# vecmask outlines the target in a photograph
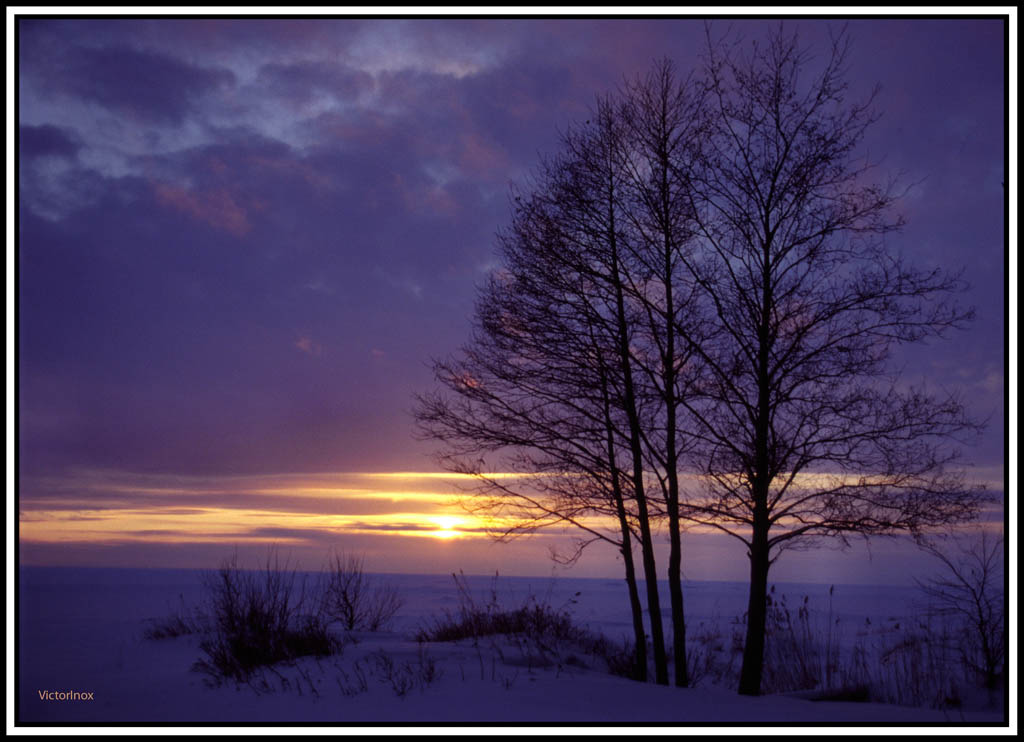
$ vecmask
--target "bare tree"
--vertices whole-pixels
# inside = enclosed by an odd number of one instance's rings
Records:
[[[701,393],[683,399],[700,444],[692,461],[707,487],[684,504],[684,516],[740,539],[751,561],[748,619],[739,691],[759,694],[763,663],[768,571],[783,549],[814,544],[815,538],[911,532],[972,517],[982,496],[949,467],[956,457],[950,439],[977,429],[955,396],[940,397],[907,386],[889,372],[892,349],[962,327],[971,316],[950,299],[962,283],[944,270],[916,270],[889,249],[883,238],[902,224],[891,212],[898,195],[892,184],[874,185],[870,163],[859,159],[858,146],[875,118],[870,103],[850,104],[844,75],[849,39],[841,32],[822,61],[812,59],[796,38],[780,29],[765,44],[733,45],[709,40],[706,65],[707,123],[701,165],[689,180],[702,249],[682,254],[691,280],[700,286],[702,307],[717,318],[717,331],[692,342],[702,361]]]
[[[1002,533],[995,535],[982,528],[962,533],[948,532],[919,539],[918,545],[941,562],[943,569],[941,573],[917,583],[940,614],[952,617],[963,626],[960,650],[965,665],[980,677],[988,690],[996,689],[1005,662],[1006,652],[1004,615],[1003,566],[1004,557]]]
[[[955,395],[942,397],[908,386],[890,370],[893,349],[962,327],[972,316],[952,299],[962,285],[955,273],[915,269],[888,248],[883,238],[902,224],[891,212],[899,195],[892,184],[874,185],[871,166],[857,152],[874,116],[870,102],[850,104],[844,74],[848,39],[841,33],[816,68],[797,41],[780,30],[764,45],[738,46],[709,40],[703,79],[680,82],[667,62],[599,104],[591,120],[565,134],[561,156],[545,162],[529,196],[517,195],[511,228],[499,240],[503,267],[481,292],[473,337],[458,358],[435,364],[442,391],[420,397],[416,414],[422,434],[443,444],[441,459],[450,469],[474,475],[480,483],[478,509],[512,518],[503,536],[563,523],[622,552],[638,644],[644,636],[632,545],[640,549],[657,682],[669,682],[654,547],[657,530],[667,523],[676,684],[687,684],[681,573],[683,520],[710,526],[743,542],[750,560],[750,594],[740,693],[760,693],[769,569],[784,549],[812,546],[819,539],[921,531],[974,516],[984,496],[952,469],[958,437],[978,430]],[[511,471],[530,475],[514,485],[486,472]]]
[[[624,214],[635,237],[629,242],[632,270],[625,275],[631,300],[642,310],[638,313],[638,328],[642,342],[632,356],[650,395],[657,399],[657,413],[641,430],[645,452],[661,492],[669,539],[668,579],[672,617],[675,685],[683,687],[689,685],[682,578],[682,555],[680,509],[680,466],[693,441],[684,428],[680,408],[700,377],[694,345],[702,336],[704,321],[695,310],[697,285],[687,277],[681,256],[695,246],[696,227],[690,190],[690,176],[702,135],[700,90],[688,80],[679,80],[671,60],[661,60],[645,78],[638,78],[624,88],[622,116],[627,133],[621,157],[625,174]],[[690,342],[682,341],[680,326]]]
[[[634,625],[638,677],[646,675],[646,642],[633,556],[633,542],[640,540],[658,681],[668,682],[650,532],[639,452],[639,417],[628,363],[629,328],[616,261],[618,254],[614,195],[619,174],[613,159],[619,122],[606,104],[592,130],[566,133],[566,155],[542,164],[533,194],[516,196],[512,224],[498,242],[504,266],[479,293],[473,337],[457,358],[435,363],[435,376],[444,390],[418,396],[415,414],[422,435],[443,444],[439,456],[445,468],[476,477],[478,497],[467,504],[471,509],[507,519],[497,535],[505,538],[553,524],[571,525],[586,535],[582,545],[596,540],[610,543],[622,553]],[[529,475],[516,481],[488,475],[495,470]]]
[[[638,528],[657,683],[669,683],[654,548],[654,527],[645,463],[645,431],[651,431],[660,410],[644,392],[637,348],[643,341],[640,330],[642,312],[630,288],[645,284],[649,274],[631,258],[638,253],[639,236],[631,231],[627,200],[628,172],[623,166],[626,145],[622,108],[610,99],[599,102],[596,131],[591,135],[565,137],[568,154],[566,177],[552,194],[569,251],[586,280],[583,293],[593,311],[589,314],[611,341],[611,380],[617,391],[615,399],[624,419],[620,429],[628,445],[630,481]]]

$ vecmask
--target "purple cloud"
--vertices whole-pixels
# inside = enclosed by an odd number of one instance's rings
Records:
[[[186,115],[198,111],[202,97],[229,90],[234,83],[234,75],[228,70],[203,68],[169,56],[124,46],[114,46],[106,48],[73,48],[66,50],[58,62],[54,62],[49,71],[53,75],[47,82],[56,86],[57,92],[95,103],[141,124],[156,122],[160,123],[181,124]]]
[[[18,134],[19,150],[19,155],[23,163],[41,157],[59,157],[69,159],[74,159],[82,146],[74,132],[57,126],[47,124],[40,126],[20,126]]]
[[[325,60],[285,63],[271,62],[260,68],[256,84],[264,91],[294,105],[307,105],[326,95],[345,101],[352,101],[374,89],[374,77],[365,71],[350,69]]]
[[[494,263],[494,233],[508,221],[508,184],[525,182],[542,154],[556,152],[559,130],[586,116],[597,94],[610,91],[663,55],[675,58],[684,73],[698,63],[705,27],[696,20],[450,20],[46,19],[19,22],[18,436],[23,475],[96,468],[175,474],[219,474],[418,469],[428,465],[429,446],[411,439],[410,395],[432,385],[427,360],[453,351],[465,340],[476,287]],[[934,384],[962,388],[979,415],[994,414],[985,438],[969,457],[984,467],[1003,463],[1004,199],[1003,27],[998,20],[855,20],[851,96],[882,82],[881,118],[868,144],[883,173],[904,171],[913,186],[902,203],[910,224],[890,244],[921,264],[964,265],[979,319],[973,330],[907,358],[908,369]],[[805,40],[820,45],[838,21],[794,21]],[[764,21],[732,22],[748,38],[763,32]],[[39,490],[25,490],[22,501],[30,506]]]

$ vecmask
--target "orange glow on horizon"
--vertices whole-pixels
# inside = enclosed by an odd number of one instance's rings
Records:
[[[189,543],[326,545],[347,534],[444,539],[486,539],[487,522],[459,510],[456,498],[463,493],[439,480],[451,480],[451,475],[436,472],[393,472],[247,476],[167,476],[110,471],[88,471],[65,477],[45,477],[37,481],[38,491],[23,494],[19,516],[19,539],[26,543],[61,545],[84,544],[174,544]]]
[[[19,517],[19,539],[26,543],[62,545],[81,544],[234,544],[288,544],[324,547],[346,535],[412,537],[447,541],[488,539],[488,532],[501,532],[515,525],[515,519],[472,514],[459,509],[456,499],[465,493],[443,482],[473,477],[436,472],[373,472],[224,476],[174,476],[90,471],[64,477],[46,477],[22,486]],[[615,534],[616,524],[609,518],[591,516],[578,519],[583,525]],[[713,526],[691,525],[686,530],[692,533],[715,533]],[[563,526],[541,528],[542,533],[556,534]],[[832,475],[807,475],[805,486],[814,483],[814,478]],[[492,478],[510,478],[522,475],[495,473]]]

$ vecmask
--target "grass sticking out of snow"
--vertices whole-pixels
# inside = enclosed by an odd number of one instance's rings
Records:
[[[328,630],[328,621],[320,608],[321,602],[310,597],[305,591],[305,581],[297,579],[296,572],[279,563],[276,554],[271,554],[262,570],[255,572],[240,570],[234,560],[226,564],[206,582],[212,626],[211,633],[199,643],[204,656],[194,667],[217,681],[228,679],[247,681],[256,669],[307,656],[323,657],[338,651],[342,644]]]
[[[602,661],[570,642],[576,635],[564,623],[524,612],[504,624],[522,627],[522,634],[490,634],[447,642],[415,642],[415,629],[435,625],[446,608],[459,607],[460,595],[450,577],[393,574],[388,579],[406,602],[391,631],[348,630],[334,621],[329,626],[345,645],[333,655],[298,657],[255,669],[247,680],[204,683],[189,671],[201,653],[200,644],[214,635],[213,612],[199,572],[22,567],[20,584],[21,648],[18,716],[25,723],[365,723],[694,723],[826,724],[847,723],[1006,724],[1001,697],[964,696],[960,709],[841,703],[823,699],[855,699],[823,688],[758,698],[737,695],[734,682],[742,649],[745,586],[731,583],[689,583],[690,647],[707,647],[709,670],[696,688],[685,689],[632,682],[607,674]],[[912,676],[913,652],[927,651],[922,643],[895,650],[927,617],[911,608],[905,588],[842,586],[835,591],[834,637],[841,643],[839,671],[854,664],[856,646],[862,646],[871,686]],[[466,577],[479,610],[512,614],[532,603],[522,595],[545,595],[534,603],[551,606],[539,614],[569,614],[570,624],[606,636],[626,636],[630,626],[621,581],[565,578],[538,585],[537,578],[502,578],[502,601],[487,600],[488,577]],[[790,606],[802,604],[794,597],[810,592],[807,635],[795,626],[795,634],[827,644],[824,619],[828,586],[793,586],[788,590]],[[323,593],[323,573],[300,574],[292,584],[291,606],[304,594],[311,609]],[[40,698],[38,691],[50,688],[94,692],[95,702],[58,703]],[[167,598],[202,610],[199,630],[169,636],[190,626],[196,611],[154,622],[151,617],[169,614]],[[142,636],[142,630],[167,623],[168,634],[158,642]],[[300,629],[303,611],[295,611],[293,628]],[[546,634],[560,639],[534,640]]]
[[[923,611],[917,619],[872,623],[869,617],[857,628],[844,623],[832,610],[833,588],[828,593],[828,611],[816,611],[805,594],[794,611],[784,595],[770,594],[767,613],[762,694],[789,694],[812,700],[881,703],[956,711],[964,705],[965,699],[979,689],[961,655],[962,632],[939,617]],[[691,662],[691,679],[732,689],[737,685],[745,631],[745,617],[733,618],[731,641],[726,641],[719,621],[699,624],[689,638],[688,651]]]
[[[575,624],[568,612],[554,608],[531,595],[521,605],[511,608],[502,607],[497,595],[496,582],[492,583],[490,599],[482,604],[474,598],[463,575],[453,575],[460,598],[458,611],[446,613],[418,631],[415,637],[418,642],[453,642],[468,640],[475,642],[485,637],[505,637],[507,646],[515,651],[515,657],[506,657],[498,642],[492,642],[506,664],[523,664],[529,668],[564,665],[586,667],[591,662],[598,662],[610,673],[625,677],[633,677],[635,650],[627,643],[617,643],[600,634]]]

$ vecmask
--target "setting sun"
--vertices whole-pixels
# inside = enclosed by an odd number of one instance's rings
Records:
[[[430,519],[437,524],[438,528],[436,532],[429,534],[437,538],[449,539],[464,535],[460,531],[455,528],[462,523],[462,519],[454,516],[435,516]]]

